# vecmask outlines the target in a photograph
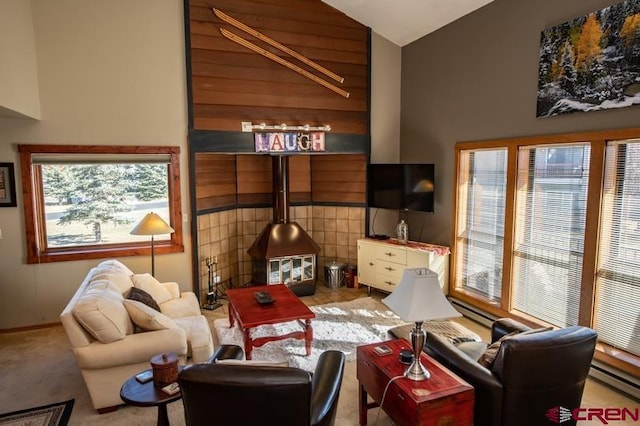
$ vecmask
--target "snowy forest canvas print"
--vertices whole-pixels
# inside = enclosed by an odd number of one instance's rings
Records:
[[[543,117],[579,111],[591,111],[625,107],[640,103],[640,0],[627,0],[588,15],[542,31],[538,78],[537,117]]]

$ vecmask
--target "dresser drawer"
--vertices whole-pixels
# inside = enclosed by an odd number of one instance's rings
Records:
[[[398,248],[387,245],[376,247],[376,255],[377,259],[400,264],[406,265],[406,248]]]
[[[402,277],[403,273],[405,269],[405,265],[400,264],[382,260],[378,260],[375,266],[377,275],[383,275],[396,278],[395,283],[399,282]]]
[[[394,291],[399,283],[401,278],[387,275],[377,275],[376,280],[375,287],[383,291],[389,292],[389,293]]]

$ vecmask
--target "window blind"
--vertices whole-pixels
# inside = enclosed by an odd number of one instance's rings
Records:
[[[514,309],[560,327],[577,324],[579,307],[584,242],[590,147],[586,144],[568,144],[564,145],[525,146],[519,148],[514,248],[513,303]]]
[[[34,153],[31,157],[32,164],[37,165],[68,164],[140,164],[144,163],[153,164],[168,164],[171,160],[171,154],[167,153],[159,153],[155,154],[149,153],[124,153],[120,154],[112,153]]]
[[[501,292],[504,231],[507,154],[507,149],[483,150],[464,151],[460,153],[459,186],[457,236],[456,252],[460,259],[456,262],[457,268],[458,285],[468,290],[479,293],[492,300],[500,300]]]
[[[636,355],[640,357],[640,139],[608,143],[606,148],[604,186],[602,205],[600,242],[596,283],[596,330],[601,341]]]

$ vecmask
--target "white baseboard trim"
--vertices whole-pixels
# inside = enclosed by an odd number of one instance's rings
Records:
[[[589,375],[594,378],[635,399],[640,401],[640,380],[629,375],[612,367],[595,360],[593,360]]]
[[[475,307],[467,303],[454,298],[450,298],[449,300],[456,310],[466,317],[475,321],[484,326],[490,328],[497,317],[482,311]]]

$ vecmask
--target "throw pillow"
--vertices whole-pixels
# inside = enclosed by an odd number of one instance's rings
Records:
[[[132,287],[127,295],[127,299],[134,300],[142,303],[159,312],[160,312],[160,308],[158,304],[149,293],[143,290],[136,287]]]
[[[150,294],[153,299],[160,305],[165,302],[172,298],[170,292],[158,281],[149,273],[143,274],[134,274],[131,278],[135,287],[141,289]]]
[[[103,343],[109,343],[121,340],[127,335],[133,333],[133,326],[125,308],[123,306],[123,298],[119,290],[106,281],[98,281],[89,283],[73,309],[73,314],[76,320],[81,324],[83,328],[97,340]]]
[[[540,328],[528,330],[523,332],[514,331],[504,336],[497,341],[488,346],[484,353],[480,357],[477,362],[488,369],[491,369],[494,363],[501,346],[502,342],[516,335],[526,335],[535,334],[540,332],[549,331],[553,329],[552,327],[543,327],[545,328]]]
[[[518,334],[518,331],[513,331],[496,341],[490,344],[478,360],[478,363],[488,369],[491,369],[494,363],[500,348],[503,341],[508,339],[517,334]]]
[[[133,323],[141,329],[145,331],[150,331],[167,329],[178,328],[177,324],[170,318],[140,302],[133,300],[125,299],[123,303]]]

